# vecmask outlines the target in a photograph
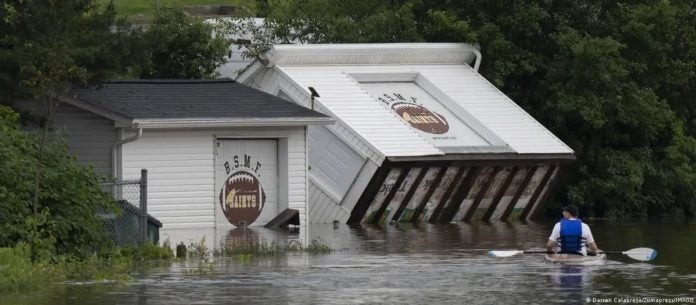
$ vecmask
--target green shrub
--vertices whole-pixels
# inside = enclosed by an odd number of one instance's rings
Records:
[[[32,257],[36,259],[38,255],[56,257],[63,255],[79,257],[87,257],[99,249],[110,245],[104,227],[104,222],[96,214],[101,211],[115,211],[115,205],[112,197],[101,188],[99,178],[91,167],[80,166],[68,153],[66,146],[61,137],[53,135],[39,158],[39,145],[36,137],[20,128],[18,121],[19,115],[8,107],[0,106],[0,247],[11,247],[21,242],[29,243],[32,247]],[[39,201],[34,214],[33,197],[37,173],[39,177]]]
[[[125,256],[129,257],[136,261],[164,260],[170,260],[174,258],[173,252],[167,242],[161,246],[155,245],[147,242],[144,246],[140,247],[129,247],[121,249],[121,253]]]
[[[33,262],[30,258],[30,248],[28,244],[22,243],[12,248],[0,248],[0,293],[14,293],[24,291],[33,291],[42,289],[60,281],[65,280],[66,276],[62,264],[50,263],[46,261]]]
[[[215,256],[239,258],[245,260],[253,256],[262,257],[270,257],[287,255],[293,253],[326,254],[333,251],[323,240],[317,239],[313,239],[306,247],[300,240],[293,240],[285,242],[274,241],[270,243],[263,241],[246,241],[225,245],[213,252]]]

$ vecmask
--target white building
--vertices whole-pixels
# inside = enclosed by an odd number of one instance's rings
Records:
[[[477,72],[481,57],[479,52],[470,45],[447,43],[409,43],[395,44],[276,45],[237,77],[237,81],[282,98],[316,110],[336,119],[336,124],[309,126],[309,223],[416,221],[440,222],[520,218],[526,220],[534,216],[551,191],[563,165],[575,159],[573,151]],[[312,100],[310,86],[320,95]]]
[[[182,229],[196,229],[182,233],[173,242],[199,240],[205,235],[209,241],[221,239],[215,236],[217,229],[228,230],[242,224],[253,226],[265,224],[287,208],[299,210],[300,224],[306,223],[307,199],[307,163],[306,142],[307,126],[329,124],[334,121],[327,116],[227,79],[212,80],[153,80],[113,81],[94,88],[73,90],[55,111],[54,127],[67,129],[69,151],[82,163],[93,165],[99,173],[119,179],[138,179],[143,168],[148,170],[148,212],[163,223],[163,232]]]

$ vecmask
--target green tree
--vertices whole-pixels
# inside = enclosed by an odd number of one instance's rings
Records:
[[[92,169],[77,164],[74,159],[68,155],[65,144],[60,137],[52,137],[44,148],[42,159],[38,159],[39,140],[32,134],[21,130],[18,121],[19,115],[6,106],[0,106],[0,247],[13,246],[20,242],[32,243],[33,256],[42,258],[51,257],[56,254],[65,254],[78,257],[89,255],[100,247],[108,245],[102,222],[96,215],[100,212],[113,212],[113,200],[99,185],[100,180]],[[33,213],[34,178],[37,171],[41,171],[41,186],[42,190],[39,194],[38,215]]]
[[[139,48],[144,52],[139,68],[135,73],[136,77],[150,79],[196,79],[213,78],[217,76],[216,68],[225,62],[231,40],[226,38],[227,34],[221,27],[198,18],[188,16],[181,10],[169,8],[160,10],[152,24],[148,26],[142,35],[143,39]]]
[[[10,163],[3,166],[4,173],[8,179],[16,179],[16,175],[31,175],[18,184],[8,184],[3,191],[3,195],[14,196],[15,200],[2,202],[10,207],[5,217],[13,218],[4,223],[9,226],[1,243],[6,244],[23,240],[31,243],[33,256],[38,256],[54,245],[59,253],[84,254],[89,245],[103,240],[103,228],[94,224],[99,222],[95,211],[111,201],[91,179],[95,176],[69,162],[64,147],[57,143],[50,131],[52,112],[69,89],[75,86],[86,86],[123,73],[128,57],[121,44],[129,39],[129,31],[116,22],[112,3],[101,9],[95,1],[81,0],[39,1],[4,0],[0,9],[2,26],[0,41],[0,62],[10,71],[1,74],[2,87],[12,90],[3,91],[0,98],[28,100],[40,105],[45,112],[38,114],[41,119],[37,138],[23,137],[11,126],[15,120],[11,113],[3,112],[4,128],[3,145],[11,156],[3,160]]]

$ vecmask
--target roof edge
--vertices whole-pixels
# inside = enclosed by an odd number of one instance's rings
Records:
[[[380,64],[470,64],[477,60],[478,49],[472,45],[464,43],[367,43],[363,44],[345,44],[275,45],[263,55],[268,61],[267,66],[278,65],[313,65]]]
[[[134,127],[139,128],[157,128],[161,129],[174,128],[197,128],[242,127],[281,127],[296,126],[319,125],[328,125],[332,124],[336,121],[329,117],[294,117],[290,118],[252,118],[248,119],[240,118],[204,118],[156,119],[138,119],[134,120]]]
[[[525,161],[546,161],[573,162],[578,158],[572,153],[546,153],[532,154],[526,153],[522,154],[514,153],[472,153],[456,154],[448,153],[448,154],[437,156],[396,156],[386,157],[393,162],[406,162],[429,161],[501,161],[506,160]]]
[[[123,115],[112,111],[100,106],[84,101],[80,100],[76,98],[66,96],[62,96],[60,99],[64,102],[84,110],[106,118],[112,120],[120,125],[127,126],[131,125],[133,123],[133,119],[129,117]]]
[[[216,79],[135,79],[113,80],[109,80],[104,82],[104,84],[146,84],[150,83],[155,84],[187,84],[210,83],[235,83],[236,81],[230,78],[220,78]]]

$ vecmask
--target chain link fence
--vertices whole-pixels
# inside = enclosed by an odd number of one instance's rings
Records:
[[[159,229],[161,223],[147,214],[147,170],[142,169],[140,179],[111,182],[101,184],[103,189],[110,193],[116,200],[121,210],[121,213],[110,213],[101,215],[106,221],[106,227],[111,237],[116,245],[121,247],[142,245],[148,240],[154,243],[158,242]]]

